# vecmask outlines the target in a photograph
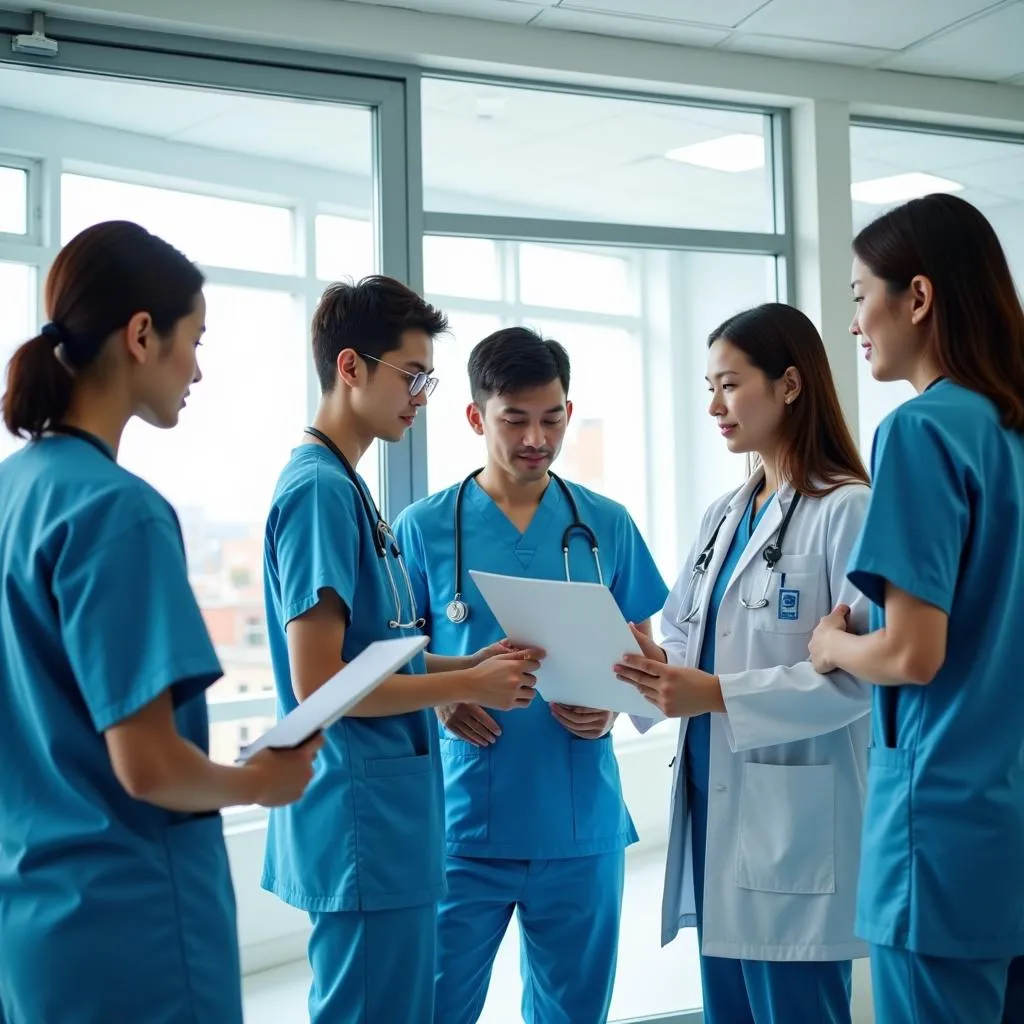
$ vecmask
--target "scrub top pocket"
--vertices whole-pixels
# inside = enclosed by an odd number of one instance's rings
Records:
[[[432,754],[364,760],[365,782],[354,789],[360,899],[374,906],[378,900],[419,891],[429,893],[443,884],[442,793],[438,762]]]

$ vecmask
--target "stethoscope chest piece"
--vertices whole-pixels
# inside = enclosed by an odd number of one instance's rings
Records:
[[[461,599],[461,595],[457,594],[455,598],[449,602],[446,608],[446,615],[448,620],[454,624],[460,624],[466,621],[469,616],[469,606]]]

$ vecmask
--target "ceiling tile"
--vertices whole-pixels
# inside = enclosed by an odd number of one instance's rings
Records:
[[[734,27],[767,3],[768,0],[678,0],[562,0],[560,7],[564,10],[576,10],[619,15],[627,17],[650,17],[696,25],[708,25],[720,27]]]
[[[839,44],[835,43],[737,32],[719,47],[724,50],[802,60],[817,61],[859,66],[870,66],[882,59],[892,55],[893,51],[877,48]]]
[[[521,24],[528,24],[543,8],[558,0],[492,0],[358,0],[358,2],[381,6],[400,8],[425,13],[459,16]]]
[[[854,3],[843,0],[773,0],[740,25],[742,31],[894,50],[900,50],[923,38],[957,22],[994,6],[995,0],[900,0],[896,6],[892,0],[858,0]]]
[[[974,78],[984,80],[1000,80],[1024,73],[1024,3],[1014,3],[922,43],[886,61],[884,66],[893,70]]]
[[[581,12],[560,7],[545,10],[531,23],[535,26],[551,29],[575,31],[616,37],[641,39],[667,43],[707,47],[714,46],[726,39],[729,33],[727,29],[713,29],[657,19]]]

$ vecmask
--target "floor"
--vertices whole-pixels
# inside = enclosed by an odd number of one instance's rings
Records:
[[[689,931],[663,950],[659,945],[660,903],[664,854],[662,850],[628,856],[618,971],[610,1017],[612,1021],[696,1008],[701,1004],[695,935]],[[305,1019],[305,1004],[309,975],[307,963],[299,962],[245,978],[245,1024],[297,1024]],[[513,922],[497,957],[488,998],[480,1024],[514,1024],[521,1020],[518,1010],[520,996],[518,931]]]

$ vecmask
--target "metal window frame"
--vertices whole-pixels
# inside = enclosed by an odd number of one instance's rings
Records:
[[[911,119],[903,120],[892,118],[852,114],[849,119],[851,128],[858,127],[897,131],[901,132],[970,139],[981,141],[1000,142],[1024,146],[1024,130],[1019,131],[992,129],[948,123],[939,124]]]
[[[42,244],[43,226],[43,170],[41,161],[15,153],[11,153],[0,150],[0,167],[23,171],[26,176],[26,230],[24,234],[0,231],[0,245],[19,247],[38,247]]]

